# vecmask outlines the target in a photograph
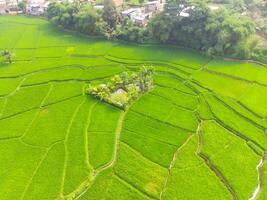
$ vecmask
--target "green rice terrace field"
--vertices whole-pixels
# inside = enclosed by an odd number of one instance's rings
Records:
[[[46,20],[19,16],[0,16],[0,50],[9,49],[14,55],[12,64],[7,64],[3,58],[0,59],[0,200],[52,200],[56,199],[107,200],[267,200],[267,67],[259,64],[211,59],[193,51],[164,46],[140,45],[132,45],[76,35],[58,30]],[[88,83],[101,83],[115,75],[127,71],[138,71],[143,64],[155,67],[154,89],[143,96],[125,111],[85,94],[84,90]]]

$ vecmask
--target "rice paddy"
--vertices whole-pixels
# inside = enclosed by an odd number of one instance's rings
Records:
[[[9,49],[14,55],[12,64],[7,64],[2,57],[0,61],[0,200],[39,200],[70,199],[93,200],[107,199],[114,200],[233,200],[267,200],[267,68],[263,65],[245,62],[228,61],[210,58],[194,51],[168,46],[123,44],[61,31],[43,19],[15,16],[0,16],[0,50]],[[85,94],[85,89],[88,84],[101,84],[113,76],[122,72],[137,72],[143,64],[154,67],[154,89],[145,94],[125,111]]]

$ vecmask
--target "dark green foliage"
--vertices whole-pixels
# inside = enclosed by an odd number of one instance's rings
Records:
[[[24,0],[22,1],[21,1],[18,3],[18,7],[21,11],[25,12],[26,8],[26,1]]]
[[[117,26],[115,36],[119,39],[132,42],[142,43],[148,39],[150,38],[149,33],[147,29],[146,28],[135,25],[130,19],[126,18],[125,18],[122,23]]]
[[[151,67],[143,66],[138,74],[134,73],[130,75],[126,72],[124,72],[119,75],[113,76],[107,84],[101,84],[95,87],[89,86],[87,93],[101,100],[103,100],[116,106],[125,109],[135,101],[138,97],[146,92],[150,91],[153,87],[153,77],[154,69]]]
[[[115,28],[118,23],[119,19],[119,14],[113,1],[114,0],[104,0],[104,7],[102,17],[104,21],[106,21],[109,27],[110,31],[112,31],[112,29],[116,29]]]
[[[237,13],[234,13],[225,9],[214,10],[210,10],[206,3],[204,2],[177,1],[168,1],[165,11],[155,17],[150,24],[151,31],[154,37],[160,41],[175,43],[184,46],[204,51],[209,55],[219,54],[220,55],[230,54],[241,51],[246,51],[248,46],[243,45],[249,36],[255,32],[255,26],[250,19]],[[180,15],[184,8],[192,8],[186,11],[190,16],[186,17]],[[242,56],[247,57],[247,53],[243,53]],[[185,7],[180,7],[182,3]]]

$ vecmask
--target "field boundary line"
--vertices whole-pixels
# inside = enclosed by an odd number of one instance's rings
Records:
[[[249,141],[258,147],[263,151],[265,151],[264,147],[263,147],[255,141],[244,135],[238,131],[230,127],[217,117],[217,116],[213,111],[211,108],[210,104],[207,102],[208,109],[209,109],[213,116],[213,120],[219,124],[219,125],[232,134],[237,137],[247,142]],[[263,134],[265,134],[264,131]]]
[[[228,182],[227,180],[221,172],[216,168],[205,154],[201,151],[203,146],[202,131],[202,126],[204,121],[202,120],[201,119],[197,130],[198,140],[198,145],[197,150],[196,152],[199,157],[203,160],[206,165],[210,170],[210,171],[214,173],[214,174],[227,189],[230,193],[232,197],[234,200],[238,200],[239,199],[236,193],[236,192]]]
[[[73,198],[73,199],[77,199],[81,197],[82,195],[88,191],[93,184],[97,176],[102,172],[113,166],[116,160],[117,153],[118,149],[117,148],[119,140],[119,138],[122,128],[124,120],[125,117],[128,111],[128,110],[124,111],[121,111],[121,113],[117,123],[117,126],[115,132],[116,137],[115,138],[115,144],[114,153],[113,157],[111,161],[98,168],[93,170],[93,176],[91,179],[89,178],[83,182],[80,186],[80,187],[82,186],[85,188],[81,192],[74,197]]]
[[[163,84],[155,83],[153,84],[156,85],[159,87],[172,89],[177,91],[178,92],[182,93],[186,95],[193,96],[198,96],[198,94],[194,94],[188,93],[186,92],[173,87],[164,85]],[[184,86],[188,88],[190,87],[186,86]],[[182,84],[184,85],[183,82]]]
[[[125,141],[121,141],[119,142],[126,146],[134,152],[139,155],[145,160],[149,162],[151,162],[156,165],[157,165],[162,168],[166,169],[169,168],[152,160],[146,156],[142,153],[140,152],[136,149],[130,145],[126,142]]]
[[[77,186],[71,193],[64,195],[65,194],[61,194],[68,199],[77,199],[83,194],[85,189],[82,188],[90,187],[89,186],[94,178],[94,176],[90,176],[90,171],[91,169],[94,173],[94,169],[92,165],[90,164],[89,160],[88,143],[88,139],[87,132],[89,125],[90,127],[91,115],[93,110],[95,106],[98,102],[96,102],[91,105],[90,106],[87,118],[87,124],[85,130],[85,143],[84,147],[86,158],[86,160],[85,160],[89,174],[89,175],[85,180],[81,182],[79,186]],[[84,103],[86,101],[85,99]]]
[[[33,110],[38,109],[41,107],[37,106],[23,111],[22,111],[6,116],[2,118],[0,118],[0,121],[6,119],[14,117],[17,115],[24,114],[22,113],[28,112]],[[75,96],[74,96],[58,101],[44,105],[43,108],[53,105],[67,101],[72,99],[75,98],[82,96],[82,94],[79,95]]]
[[[83,99],[78,105],[75,109],[71,117],[68,128],[67,128],[65,137],[63,141],[64,141],[64,146],[65,154],[64,163],[62,179],[61,183],[60,192],[60,196],[64,196],[64,191],[65,181],[66,171],[68,159],[68,150],[66,142],[68,139],[69,133],[71,130],[71,128],[75,119],[77,115],[79,110],[85,102],[86,100],[87,99]]]
[[[133,189],[139,193],[140,193],[150,199],[157,200],[159,200],[159,198],[157,198],[146,192],[138,188],[130,183],[122,177],[117,173],[114,171],[114,176],[127,186]]]
[[[168,173],[166,177],[165,176],[165,181],[161,192],[160,195],[160,200],[162,199],[162,195],[163,195],[167,188],[167,183],[168,185],[169,179],[170,177],[172,172],[171,172],[174,166],[178,155],[181,149],[185,147],[191,139],[193,136],[194,138],[194,134],[191,134],[181,146],[179,146],[174,154],[172,159],[168,168]]]
[[[4,98],[4,103],[0,111],[0,120],[2,119],[2,115],[3,115],[8,101],[8,97],[12,96],[19,90],[23,83],[26,79],[27,78],[23,78],[14,90],[10,93],[8,95],[2,96],[0,98]]]
[[[92,115],[92,113],[94,109],[98,102],[97,101],[91,105],[90,108],[88,115],[87,121],[87,125],[85,131],[85,149],[86,159],[86,163],[89,170],[91,165],[92,169],[93,167],[90,163],[90,161],[89,156],[90,158],[88,147],[88,130],[91,123]]]
[[[265,127],[259,124],[253,120],[245,116],[236,110],[221,99],[218,97],[214,95],[214,99],[215,98],[224,105],[228,108],[234,112],[239,116],[248,121],[249,123],[262,130],[265,131],[267,127]],[[254,115],[256,117],[259,119],[263,119],[262,118],[258,118],[258,117]],[[252,112],[251,114],[253,114]]]
[[[167,97],[161,95],[156,93],[153,91],[149,94],[157,97],[160,97],[169,102],[174,106],[178,107],[184,110],[186,110],[190,112],[194,112],[195,110],[195,108],[191,110],[191,109],[186,107],[182,105],[177,104]]]
[[[10,136],[8,137],[2,137],[0,138],[0,142],[8,140],[15,140],[21,137],[19,136]]]
[[[144,113],[137,111],[132,109],[131,112],[133,112],[144,117],[151,119],[160,123],[162,123],[166,125],[170,126],[174,128],[180,129],[189,133],[195,132],[193,130],[189,130],[189,129],[178,126],[165,121],[163,121],[159,119],[157,119]]]
[[[163,65],[161,64],[167,65],[171,67],[173,67],[173,65],[181,66],[182,67],[193,70],[197,70],[202,67],[200,65],[198,69],[197,69],[189,66],[178,63],[170,62],[159,60],[150,60],[134,59],[124,58],[112,55],[109,54],[109,53],[104,57],[109,60],[109,59],[113,61],[114,58],[115,62],[117,62],[116,58],[117,59],[119,59],[123,61],[123,60],[126,61],[137,61],[138,63],[143,62],[145,63],[159,65],[157,64]],[[182,70],[180,71],[182,71],[186,73],[188,73]],[[120,62],[119,60],[118,62]],[[205,64],[204,62],[203,64]],[[179,70],[181,69],[177,69]]]
[[[49,147],[44,154],[37,166],[33,172],[33,173],[25,187],[22,194],[20,199],[23,200],[27,192],[29,187],[32,182],[32,181],[39,169],[45,159],[52,148],[59,143],[63,141],[58,141],[60,142],[56,142]]]
[[[122,133],[123,124],[125,117],[129,110],[128,108],[126,111],[121,111],[121,113],[117,123],[117,126],[115,132],[115,147],[113,153],[113,157],[111,161],[104,165],[99,167],[99,168],[96,169],[97,172],[102,172],[104,170],[114,166],[115,162],[116,161],[119,148],[120,137],[121,131]]]
[[[160,143],[174,147],[177,147],[178,145],[166,142],[167,141],[160,140],[156,138],[149,136],[142,135],[139,133],[135,131],[129,129],[125,127],[124,130],[125,130],[134,134],[135,135],[145,138],[147,137],[148,138],[152,140],[156,141]],[[180,133],[183,134],[185,133]]]
[[[202,70],[205,71],[211,74],[217,75],[223,77],[229,78],[234,80],[241,81],[245,82],[259,85],[265,87],[267,87],[267,84],[252,80],[250,80],[243,78],[235,76],[234,76],[220,72],[215,71],[207,69]]]
[[[24,143],[25,143],[27,142],[23,141],[23,139],[30,129],[36,120],[40,112],[41,107],[42,109],[43,104],[50,94],[53,88],[53,85],[50,85],[48,90],[42,101],[40,103],[39,107],[37,107],[36,112],[34,116],[23,133],[20,138],[20,141]],[[26,143],[29,145],[31,144]],[[33,108],[32,110],[34,110]]]

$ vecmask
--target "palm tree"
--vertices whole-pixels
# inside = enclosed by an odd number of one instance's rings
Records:
[[[143,66],[140,71],[139,75],[140,79],[140,87],[142,91],[147,91],[151,89],[153,85],[153,77],[154,69],[151,67],[147,66]]]

